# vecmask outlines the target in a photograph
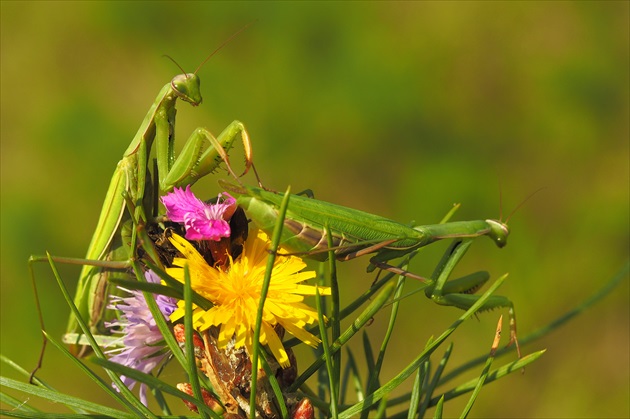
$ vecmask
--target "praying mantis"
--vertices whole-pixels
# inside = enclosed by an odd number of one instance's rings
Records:
[[[131,143],[116,166],[93,237],[90,243],[85,259],[102,261],[115,260],[127,260],[132,254],[123,241],[118,247],[115,242],[122,237],[130,237],[129,233],[125,234],[126,223],[130,222],[132,216],[124,211],[127,206],[134,208],[134,220],[147,222],[149,214],[145,210],[153,199],[152,188],[157,187],[157,196],[161,196],[178,186],[189,185],[216,169],[221,162],[214,144],[220,144],[224,148],[230,148],[237,137],[241,136],[245,151],[247,171],[251,163],[251,147],[248,134],[241,122],[234,120],[216,139],[206,128],[197,128],[187,140],[179,156],[175,159],[173,150],[175,118],[175,105],[178,99],[196,106],[201,103],[200,80],[196,72],[177,75],[161,89]],[[99,332],[105,300],[91,297],[104,294],[98,289],[106,285],[108,272],[100,267],[85,264],[80,275],[75,302],[81,314],[89,314],[94,331]],[[151,149],[155,145],[157,172],[154,187],[147,179]],[[76,320],[72,315],[68,324],[67,333],[79,332]]]
[[[493,219],[456,222],[411,227],[389,219],[354,209],[298,195],[291,195],[285,219],[280,244],[286,251],[322,261],[327,260],[330,251],[334,251],[335,259],[345,261],[373,253],[368,271],[378,268],[417,279],[428,284],[425,290],[426,296],[439,304],[454,306],[467,311],[479,298],[472,294],[490,278],[486,273],[478,273],[447,282],[447,276],[440,275],[437,280],[427,279],[390,265],[388,261],[401,257],[438,240],[455,239],[439,266],[457,262],[466,251],[475,237],[488,236],[500,248],[505,247],[510,230],[506,223]],[[238,204],[258,227],[269,234],[273,231],[284,194],[249,186],[236,186],[219,180],[222,187],[235,196]],[[510,345],[514,343],[520,356],[516,331],[516,321],[513,303],[504,296],[491,296],[481,309],[508,308],[510,319]],[[326,231],[330,231],[333,247],[329,248]],[[457,253],[457,259],[451,259]]]
[[[252,151],[249,136],[243,124],[237,120],[228,125],[216,139],[206,128],[198,128],[189,136],[177,158],[174,151],[176,104],[179,99],[197,107],[202,101],[198,71],[211,57],[249,25],[247,25],[230,37],[206,58],[194,72],[177,75],[168,83],[162,87],[139,128],[117,165],[109,185],[95,230],[84,259],[56,258],[58,261],[83,265],[79,278],[74,301],[82,317],[89,320],[90,329],[95,334],[106,334],[106,310],[108,302],[108,278],[117,275],[127,275],[130,260],[135,257],[136,242],[140,233],[146,250],[148,240],[144,231],[138,227],[154,217],[159,197],[179,186],[190,185],[218,168],[222,161],[229,162],[227,156],[218,154],[229,150],[240,136],[245,154],[244,174],[249,170],[252,160]],[[84,353],[79,347],[81,331],[76,318],[71,314],[63,341],[70,344],[74,352],[80,355]],[[31,256],[28,265],[46,258]],[[37,291],[33,278],[36,300],[39,306]],[[152,176],[150,171],[153,161],[155,165]],[[43,319],[40,311],[40,322],[43,330]],[[41,364],[43,355],[42,351],[37,369]],[[153,260],[159,260],[155,255],[151,255]]]

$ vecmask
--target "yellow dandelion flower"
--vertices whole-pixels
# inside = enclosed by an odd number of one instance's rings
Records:
[[[263,283],[270,242],[269,237],[261,230],[253,230],[246,241],[241,256],[230,264],[226,271],[210,266],[190,243],[183,238],[175,234],[170,238],[173,245],[183,254],[185,258],[175,258],[173,262],[174,267],[167,269],[167,273],[184,284],[184,266],[188,264],[192,289],[213,303],[213,307],[207,311],[193,304],[193,325],[196,330],[202,331],[212,326],[220,327],[218,342],[219,349],[224,348],[234,336],[236,347],[246,346],[250,354],[252,353],[254,331],[258,306]],[[307,266],[300,258],[293,256],[276,256],[264,309],[260,338],[260,343],[267,346],[283,368],[289,367],[289,359],[281,340],[274,330],[274,326],[279,324],[290,333],[315,348],[321,340],[304,329],[308,325],[316,324],[318,318],[317,311],[302,302],[305,295],[315,295],[317,287],[321,295],[330,295],[330,288],[302,285],[301,282],[315,277],[315,271],[299,272]],[[179,301],[177,310],[170,315],[171,322],[184,317],[184,301]]]

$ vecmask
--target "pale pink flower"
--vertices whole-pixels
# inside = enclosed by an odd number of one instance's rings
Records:
[[[108,308],[120,311],[119,318],[106,324],[109,328],[113,328],[122,337],[116,343],[122,346],[107,351],[107,355],[116,354],[109,359],[112,361],[148,374],[158,366],[169,354],[162,335],[146,303],[145,297],[141,291],[133,290],[128,290],[121,288],[129,293],[130,297],[111,296],[112,303]],[[166,319],[176,310],[177,304],[175,299],[162,295],[154,295],[155,299],[162,314]],[[147,271],[144,276],[149,283],[160,283],[160,278],[152,271]],[[146,384],[141,384],[139,393],[141,402],[147,405]],[[135,386],[136,381],[126,376],[121,376],[121,379],[126,386],[131,389]]]

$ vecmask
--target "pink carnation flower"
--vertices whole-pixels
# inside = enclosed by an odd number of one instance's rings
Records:
[[[189,240],[207,240],[220,241],[222,238],[230,236],[230,227],[228,221],[231,217],[236,209],[236,199],[231,196],[227,193],[220,193],[216,204],[207,204],[196,197],[190,190],[189,184],[185,190],[181,188],[174,188],[173,192],[166,195],[161,198],[162,202],[166,208],[166,215],[170,220],[184,224],[186,231],[185,237]]]

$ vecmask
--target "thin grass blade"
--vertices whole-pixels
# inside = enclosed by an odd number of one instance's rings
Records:
[[[423,351],[405,368],[391,380],[372,394],[368,395],[365,400],[354,405],[340,414],[340,418],[350,418],[358,414],[364,409],[378,402],[383,397],[388,394],[410,376],[419,366],[422,362],[426,361],[433,351],[447,339],[463,322],[474,314],[496,290],[503,282],[507,275],[504,275],[499,278],[495,282],[469,309],[447,329],[427,348]]]
[[[185,349],[187,361],[187,368],[188,376],[192,389],[194,397],[198,400],[203,401],[203,398],[197,372],[193,334],[194,333],[192,317],[192,293],[190,273],[188,265],[187,263],[184,267],[184,276],[185,280],[184,287],[184,308],[185,314],[184,316]],[[202,418],[208,418],[207,414],[204,410],[200,410],[199,413]]]
[[[155,321],[157,326],[161,333],[164,341],[175,358],[185,371],[188,369],[188,364],[184,355],[178,343],[172,333],[169,325],[166,321],[153,295],[146,292],[143,293],[148,307]],[[133,268],[138,282],[147,282],[142,271],[142,268],[138,261],[134,261]]]
[[[110,383],[107,383],[86,365],[70,353],[66,347],[46,333],[45,335],[52,345],[54,346],[67,357],[86,375],[90,378],[111,397],[116,401],[127,407],[126,400],[122,397],[120,393],[113,388]]]
[[[203,410],[210,416],[216,419],[222,417],[204,404],[203,400],[199,400],[181,391],[167,383],[153,376],[114,362],[113,362],[96,358],[94,362],[106,369],[128,377],[140,383],[143,383],[150,387],[158,389],[163,392],[179,398],[184,399],[194,404],[199,410]]]
[[[5,387],[14,389],[22,392],[28,394],[46,399],[52,402],[61,404],[90,412],[95,412],[113,417],[124,418],[136,418],[136,415],[84,400],[80,398],[68,395],[58,392],[28,384],[4,377],[0,377],[0,387]]]
[[[28,400],[20,400],[13,397],[7,394],[0,390],[0,402],[9,406],[13,407],[12,411],[18,412],[33,413],[37,413],[42,414],[41,411],[27,404]]]
[[[373,369],[369,369],[370,375],[366,389],[366,393],[369,394],[373,392],[380,385],[379,378],[381,369],[385,358],[385,354],[395,325],[400,304],[399,299],[402,294],[406,279],[403,275],[399,276],[393,299],[392,308],[387,329],[380,348],[378,357]],[[402,269],[407,270],[408,266],[408,260],[407,258],[402,266]]]
[[[439,382],[448,361],[453,350],[454,344],[451,342],[447,348],[442,358],[430,383],[426,389],[424,397],[423,402],[418,413],[419,417],[424,417],[430,401],[432,397],[433,393]]]
[[[88,327],[77,308],[65,285],[62,281],[52,257],[48,253],[49,263],[64,298],[70,307],[81,329],[88,340],[96,357],[105,361],[106,357],[92,335]],[[108,374],[122,394],[127,402],[127,406],[138,415],[153,418],[156,416],[145,406],[139,400],[127,387],[117,375],[107,370]]]
[[[459,418],[465,419],[469,414],[475,401],[480,392],[482,387],[484,384],[487,377],[489,371],[494,360],[496,352],[498,348],[500,340],[502,328],[502,324],[503,316],[501,315],[498,322],[494,340],[485,366],[479,378],[468,402]]]
[[[341,388],[341,395],[340,404],[345,404],[345,395],[347,388],[348,382],[352,381],[356,399],[359,400],[363,400],[364,396],[363,390],[361,386],[361,380],[360,373],[357,366],[354,356],[350,348],[347,348],[347,360]]]
[[[441,419],[443,416],[443,405],[445,401],[445,397],[441,396],[438,401],[436,405],[436,407],[433,418],[436,419]]]
[[[349,328],[341,335],[339,339],[330,346],[330,352],[333,353],[341,349],[365,324],[369,322],[376,313],[382,308],[392,295],[396,285],[390,281],[382,290],[380,294],[375,298],[357,318]],[[286,391],[291,392],[295,391],[314,373],[319,369],[325,361],[324,356],[321,356],[313,362],[296,380]]]
[[[337,276],[336,259],[333,249],[334,245],[333,240],[333,236],[329,226],[325,226],[325,231],[327,239],[327,244],[329,249],[328,260],[331,294],[330,299],[331,313],[331,339],[333,342],[337,340],[341,334],[340,313],[340,298],[339,285]],[[333,367],[332,370],[333,382],[340,383],[341,371],[341,351],[337,351],[333,356],[332,363]],[[339,394],[338,391],[335,395],[336,404],[339,402]],[[320,333],[324,332],[320,328]]]
[[[265,301],[268,291],[274,264],[281,237],[282,230],[290,196],[290,187],[288,187],[283,198],[273,232],[266,267],[256,319],[256,323],[253,340],[252,369],[251,379],[252,383],[250,397],[250,407],[249,418],[254,419],[256,411],[256,387],[258,367],[258,360],[260,348],[260,330],[262,326],[262,320]]]
[[[485,381],[486,385],[503,377],[513,372],[518,371],[535,361],[547,351],[545,350],[541,350],[525,356],[522,358],[499,368],[489,373]],[[446,402],[447,401],[471,391],[476,387],[478,379],[474,379],[460,385],[453,389],[444,393],[443,396]],[[434,406],[440,398],[432,398],[428,406]]]
[[[281,417],[288,417],[289,413],[288,409],[286,405],[282,391],[279,384],[263,353],[259,358],[264,371],[268,379],[273,391],[276,398],[275,400],[276,404],[280,410]]]
[[[322,311],[322,303],[318,288],[316,288],[316,306],[318,314],[318,320],[320,331],[320,337],[322,341],[322,347],[324,352],[324,356],[327,374],[329,378],[330,406],[330,413],[332,417],[336,418],[338,414],[339,380],[335,380],[334,364],[328,343],[328,337],[325,328],[325,320]]]

